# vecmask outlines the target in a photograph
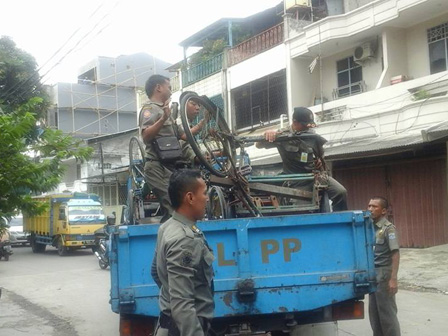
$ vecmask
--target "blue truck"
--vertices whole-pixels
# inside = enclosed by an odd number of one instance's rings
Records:
[[[360,211],[347,212],[226,219],[198,222],[216,256],[213,266],[215,273],[215,317],[212,323],[212,331],[217,335],[280,335],[287,335],[301,326],[348,319],[364,319],[363,297],[375,290],[375,274],[373,260],[374,228],[367,212]],[[110,302],[113,311],[120,314],[120,335],[150,335],[159,316],[158,295],[159,291],[150,274],[151,266],[159,224],[138,225],[124,225],[112,227],[110,248],[111,294]]]
[[[218,109],[205,97],[188,92],[179,104],[182,122],[189,144],[201,162],[206,182],[210,186],[206,220],[198,223],[215,255],[213,267],[215,272],[214,287],[215,317],[212,321],[212,335],[228,336],[305,334],[307,326],[348,319],[364,319],[363,297],[375,290],[375,273],[373,259],[374,229],[368,213],[362,211],[330,212],[324,179],[316,178],[315,173],[271,176],[255,176],[244,148],[250,142],[263,141],[264,137],[239,138],[232,133]],[[142,224],[148,216],[145,212],[145,191],[144,173],[145,151],[139,139],[133,137],[130,142],[130,176],[128,184],[127,225],[111,226],[109,252],[111,278],[111,309],[120,315],[120,336],[151,335],[159,315],[158,295],[159,291],[150,274],[159,224]],[[189,99],[195,98],[207,110],[210,129],[204,126],[202,134],[192,135],[185,107]],[[314,181],[313,191],[285,187],[285,182]],[[314,140],[319,135],[291,134],[297,140]],[[324,335],[310,327],[308,331],[314,335]],[[287,135],[277,140],[289,141],[291,136]]]

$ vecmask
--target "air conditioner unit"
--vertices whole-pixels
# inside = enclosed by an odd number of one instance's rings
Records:
[[[373,42],[367,42],[355,48],[354,55],[353,55],[355,63],[356,62],[362,62],[366,60],[374,57],[375,53],[375,47]]]

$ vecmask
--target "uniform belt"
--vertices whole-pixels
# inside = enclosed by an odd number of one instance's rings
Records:
[[[180,336],[180,332],[173,318],[163,313],[160,313],[159,320],[159,324],[161,328],[168,329],[168,336]],[[198,318],[204,333],[204,335],[208,335],[208,331],[210,328],[210,323],[209,319],[202,317],[199,316]]]

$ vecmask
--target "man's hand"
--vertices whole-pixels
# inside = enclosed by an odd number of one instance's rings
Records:
[[[271,142],[271,143],[275,141],[278,133],[277,130],[269,130],[264,133],[265,139],[266,141]]]
[[[171,99],[168,99],[164,104],[162,108],[164,112],[164,115],[162,117],[165,122],[171,115],[171,110],[169,106]]]
[[[205,122],[209,122],[211,119],[211,118],[210,114],[208,110],[205,110],[203,119]]]
[[[322,170],[323,166],[321,159],[317,159],[314,161],[315,167],[318,170]]]
[[[391,296],[396,294],[398,291],[398,283],[397,279],[390,278],[392,279],[389,280],[389,293]]]

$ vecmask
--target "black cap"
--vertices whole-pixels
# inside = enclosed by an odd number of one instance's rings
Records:
[[[312,111],[305,107],[295,107],[294,110],[293,117],[293,121],[296,121],[301,123],[305,125],[310,125],[311,127],[315,127],[316,125],[314,121],[314,116]]]

